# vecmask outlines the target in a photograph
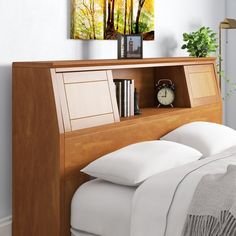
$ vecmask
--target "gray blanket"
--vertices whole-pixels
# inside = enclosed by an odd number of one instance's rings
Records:
[[[183,236],[236,236],[236,166],[230,164],[227,169],[226,173],[223,174],[205,175],[201,180],[197,187],[189,209],[183,233]]]

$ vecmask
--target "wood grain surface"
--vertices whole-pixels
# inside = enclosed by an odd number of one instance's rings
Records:
[[[100,60],[78,61],[28,62],[21,62],[13,63],[13,236],[70,236],[70,205],[73,194],[80,185],[89,180],[87,175],[80,173],[81,169],[94,160],[110,152],[136,142],[158,139],[163,135],[183,124],[194,121],[206,121],[222,123],[222,106],[215,69],[215,58],[154,58],[139,60]],[[133,78],[140,93],[141,115],[123,119],[119,122],[71,131],[71,124],[64,120],[70,115],[65,93],[60,92],[64,89],[63,73],[70,73],[66,80],[66,85],[75,81],[74,71],[79,71],[83,67],[87,67],[92,71],[102,67],[109,75],[118,78]],[[176,95],[175,108],[158,109],[155,105],[155,82],[164,77],[171,77],[176,85]],[[203,79],[196,85],[198,81],[191,75],[197,73],[203,73],[209,84],[207,91],[202,90]],[[76,102],[73,109],[78,113]],[[198,103],[198,94],[202,100]],[[77,99],[77,95],[70,95]]]

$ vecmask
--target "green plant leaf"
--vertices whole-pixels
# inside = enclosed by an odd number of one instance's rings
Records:
[[[188,33],[184,33],[183,36],[183,41],[186,43],[180,48],[184,49],[188,49],[187,50],[190,56],[203,57],[209,56],[211,52],[212,53],[215,53],[218,47],[216,35],[218,35],[214,32],[208,27],[201,27],[200,29],[195,32]]]

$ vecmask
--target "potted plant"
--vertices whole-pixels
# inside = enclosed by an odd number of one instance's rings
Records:
[[[206,57],[210,55],[211,53],[215,53],[218,47],[218,45],[216,35],[209,27],[201,27],[200,29],[195,32],[189,33],[184,33],[183,35],[183,39],[185,43],[184,45],[183,43],[182,49],[187,49],[187,52],[188,50],[190,56],[195,57]]]
[[[215,53],[217,52],[218,44],[217,37],[216,39],[217,34],[214,32],[208,27],[201,27],[200,29],[195,32],[189,33],[184,33],[183,35],[183,39],[185,43],[185,44],[182,45],[182,49],[187,49],[187,52],[188,50],[190,56],[195,57],[206,57],[210,55],[211,53]],[[217,65],[218,70],[217,73],[219,74],[220,78],[224,79],[226,84],[228,84],[228,88],[225,93],[225,97],[223,99],[231,97],[231,96],[236,90],[236,83],[231,82],[231,80],[227,78],[222,70],[219,70],[219,65]],[[221,55],[218,55],[218,60],[222,62],[222,58]]]

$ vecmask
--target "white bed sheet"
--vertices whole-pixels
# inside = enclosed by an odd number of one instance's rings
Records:
[[[93,234],[83,232],[79,230],[71,229],[71,236],[98,236]]]
[[[130,225],[132,206],[132,202],[134,194],[136,188],[134,187],[123,186],[110,183],[99,179],[95,179],[88,182],[81,186],[76,192],[72,200],[71,209],[71,217],[72,235],[77,236],[87,235],[80,232],[82,231],[97,235],[106,236],[130,236]]]

